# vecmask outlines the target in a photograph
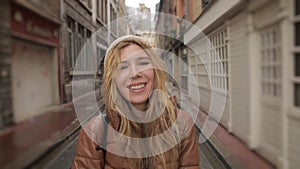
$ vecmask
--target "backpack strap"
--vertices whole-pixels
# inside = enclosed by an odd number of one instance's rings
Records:
[[[107,133],[109,120],[106,114],[103,114],[103,119],[105,120],[103,124],[104,131],[103,136],[103,147],[102,149],[104,158],[104,160],[106,155],[107,141]]]
[[[103,112],[102,116],[104,120],[103,125],[103,134],[102,132],[103,136],[102,145],[103,146],[97,145],[95,148],[96,151],[100,151],[100,149],[103,153],[104,160],[106,155],[107,139],[107,133],[109,120],[106,114],[104,113]]]

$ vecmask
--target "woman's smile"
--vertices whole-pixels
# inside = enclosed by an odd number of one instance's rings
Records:
[[[140,92],[144,91],[146,84],[147,83],[140,83],[138,84],[133,84],[129,86],[130,91],[135,92]]]

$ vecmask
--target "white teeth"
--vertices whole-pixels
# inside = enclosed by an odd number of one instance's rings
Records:
[[[141,85],[130,86],[130,89],[139,89],[144,87],[146,85],[144,84],[139,84]]]

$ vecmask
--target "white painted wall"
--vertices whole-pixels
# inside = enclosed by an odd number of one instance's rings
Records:
[[[249,127],[250,114],[249,109],[250,111],[250,94],[249,67],[248,44],[246,30],[246,13],[242,13],[230,20],[229,29],[229,54],[231,62],[230,64],[231,72],[231,82],[230,87],[231,91],[229,91],[231,95],[232,101],[231,99],[232,105],[232,132],[245,142],[248,143],[249,139],[248,137],[250,133]]]

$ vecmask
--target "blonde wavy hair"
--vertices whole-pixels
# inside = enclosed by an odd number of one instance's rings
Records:
[[[104,68],[102,92],[104,96],[106,112],[110,120],[117,121],[118,125],[114,126],[117,131],[124,135],[131,137],[152,137],[162,133],[171,127],[177,116],[176,107],[170,98],[168,100],[168,93],[165,86],[166,78],[163,63],[150,44],[141,38],[134,36],[128,36],[128,37],[115,41],[107,51],[104,63]],[[115,83],[114,82],[114,78],[117,72],[118,65],[120,64],[120,50],[132,44],[135,44],[141,47],[147,53],[151,60],[153,65],[155,81],[154,84],[154,89],[157,89],[165,95],[165,99],[162,98],[153,100],[158,100],[162,99],[165,105],[165,108],[163,112],[158,118],[151,122],[147,123],[140,123],[130,120],[125,116],[132,111],[131,105],[122,97],[116,97],[121,95],[118,91]],[[157,165],[154,157],[136,158],[130,160],[134,160],[134,164],[130,168],[153,168]],[[163,145],[157,145],[157,142],[152,142],[149,147],[153,146],[157,147],[161,150],[159,155],[156,155],[162,162],[163,167],[166,168],[166,160],[163,154]],[[169,134],[165,141],[169,142],[171,144],[176,145],[178,139],[173,134]],[[172,157],[178,157],[178,149],[174,148],[172,150]],[[149,104],[148,110],[154,111],[157,109],[150,107],[157,104]],[[130,145],[130,140],[125,140],[123,141],[127,141],[126,145]],[[152,151],[150,149],[144,151]],[[174,163],[176,159],[171,163]]]

